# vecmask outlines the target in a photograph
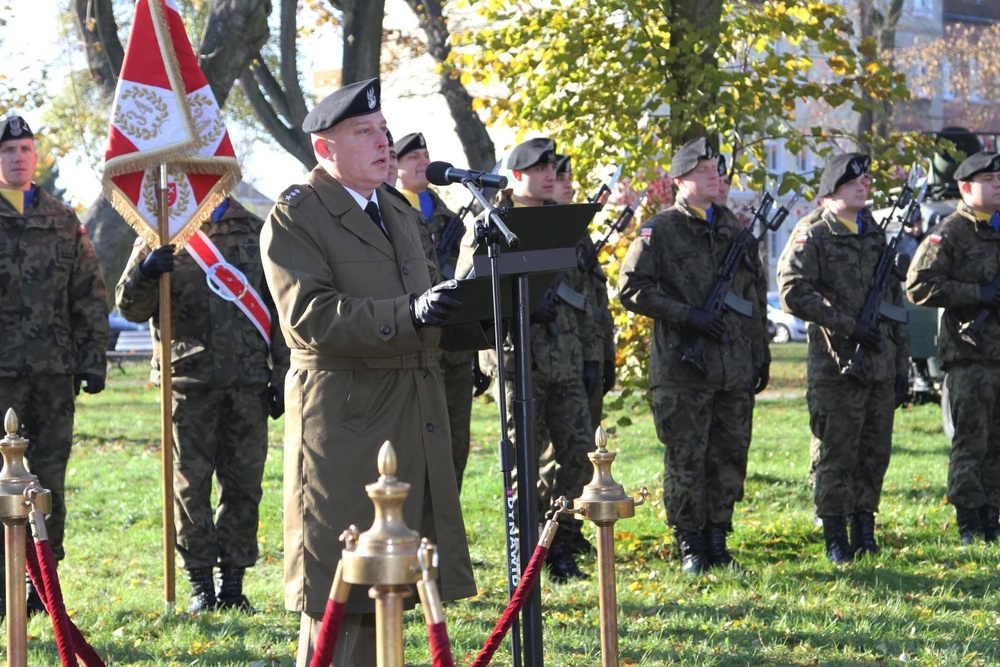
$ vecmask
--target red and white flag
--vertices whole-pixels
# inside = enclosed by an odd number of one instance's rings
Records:
[[[136,0],[134,16],[112,110],[103,181],[104,192],[114,207],[151,248],[170,242],[181,246],[195,232],[242,176],[234,150],[215,98],[198,63],[174,0]],[[157,188],[159,165],[168,164],[169,238],[160,239],[157,217]]]

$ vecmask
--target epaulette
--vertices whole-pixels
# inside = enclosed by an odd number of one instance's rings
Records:
[[[283,203],[292,206],[296,206],[301,199],[313,192],[312,186],[305,184],[297,184],[289,187],[279,196],[278,203]]]

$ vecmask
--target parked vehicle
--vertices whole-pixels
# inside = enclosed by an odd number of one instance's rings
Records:
[[[767,296],[768,320],[774,324],[774,329],[773,333],[769,330],[772,342],[776,344],[784,344],[790,342],[803,342],[807,340],[807,324],[796,316],[786,313],[781,309],[780,298],[778,292],[769,292]]]

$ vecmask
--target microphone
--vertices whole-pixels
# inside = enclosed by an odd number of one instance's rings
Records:
[[[451,164],[441,161],[430,162],[425,171],[425,175],[430,183],[440,186],[444,186],[454,183],[460,183],[465,184],[470,182],[481,188],[504,189],[507,185],[507,178],[493,173],[471,170],[456,169]]]

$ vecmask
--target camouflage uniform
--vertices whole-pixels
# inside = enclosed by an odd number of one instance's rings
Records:
[[[1000,325],[1000,321],[994,312],[987,320],[979,345],[975,347],[963,341],[958,334],[961,325],[974,319],[979,311],[979,286],[993,281],[1000,272],[1000,233],[986,221],[978,220],[972,210],[963,203],[928,234],[917,250],[909,269],[907,295],[917,305],[945,308],[939,329],[938,358],[946,372],[954,433],[948,471],[948,497],[951,504],[961,508],[1000,507]]]
[[[472,368],[475,352],[441,351],[440,364],[444,378],[446,398],[451,434],[453,460],[459,492],[461,490],[463,478],[470,450],[471,432],[471,419],[474,378]],[[444,273],[444,267],[437,266],[436,244],[443,229],[454,216],[437,194],[428,189],[435,206],[430,218],[422,225],[421,240],[427,254],[437,267],[439,276]],[[457,260],[459,244],[456,244],[456,249],[451,262]],[[440,278],[433,278],[436,283]]]
[[[174,499],[178,552],[187,570],[220,567],[253,567],[258,555],[257,534],[263,475],[267,449],[268,386],[282,387],[289,363],[289,353],[277,323],[276,311],[264,278],[259,242],[263,222],[230,197],[228,208],[217,222],[206,221],[201,227],[226,260],[244,274],[272,314],[272,351],[247,316],[233,304],[209,290],[204,271],[186,250],[177,254],[171,277],[171,368],[173,393]],[[158,282],[141,276],[138,266],[151,250],[139,240],[116,287],[116,301],[121,314],[130,321],[144,321],[152,317],[154,346],[150,379],[158,385],[160,380]],[[212,477],[216,475],[220,493],[216,512],[212,506]]]
[[[584,283],[589,304],[591,303],[597,325],[596,331],[600,342],[601,355],[598,371],[598,381],[589,397],[592,433],[600,425],[603,413],[603,398],[605,393],[603,382],[607,365],[616,363],[615,323],[610,308],[607,287],[607,278],[599,264],[595,264],[593,269],[584,275]],[[587,234],[582,240],[578,250],[582,258],[593,252],[595,244]]]
[[[695,339],[687,333],[686,323],[692,308],[702,308],[715,282],[719,266],[744,226],[729,209],[714,205],[711,225],[691,211],[683,197],[678,197],[674,205],[644,222],[621,267],[618,290],[624,308],[655,319],[649,368],[654,416],[659,439],[664,445],[664,498],[668,523],[683,534],[699,534],[711,525],[730,531],[734,504],[743,497],[752,422],[756,373],[770,360],[766,336],[766,278],[758,255],[748,256],[732,287],[735,294],[753,304],[754,314],[749,318],[729,310],[722,315],[729,341],[722,343],[706,338],[705,353],[706,375],[681,360],[683,351]]]
[[[885,235],[866,211],[864,215],[861,236],[851,232],[824,206],[803,217],[796,225],[779,260],[777,279],[784,309],[810,323],[807,369],[807,394],[813,438],[812,449],[816,452],[814,498],[816,512],[819,517],[846,517],[877,512],[884,476],[889,464],[895,405],[894,380],[908,370],[908,335],[906,325],[881,318],[878,326],[886,348],[880,352],[869,352],[872,382],[867,387],[840,372],[858,346],[849,340],[865,300],[870,279],[886,246]],[[893,279],[888,297],[891,304],[902,306],[902,290],[898,280]]]
[[[52,511],[46,521],[51,547],[57,560],[64,558],[65,506],[65,476],[73,439],[74,399],[73,375],[87,373],[105,379],[107,369],[106,352],[109,342],[107,294],[97,255],[75,213],[39,187],[35,187],[33,204],[21,214],[0,197],[0,274],[3,286],[0,301],[0,409],[14,408],[20,422],[20,435],[30,441],[24,458],[42,486],[52,492]]]

